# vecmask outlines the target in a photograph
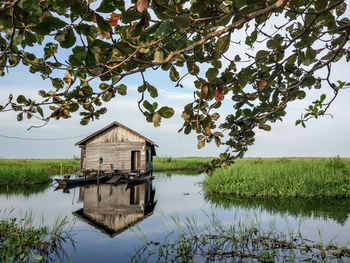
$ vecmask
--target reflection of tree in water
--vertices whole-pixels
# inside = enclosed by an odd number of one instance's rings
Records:
[[[50,187],[50,183],[43,183],[41,184],[21,185],[1,186],[0,187],[0,195],[5,195],[9,196],[14,195],[20,195],[28,197],[29,196],[33,194],[36,194],[44,192],[46,189]]]
[[[273,214],[286,214],[297,217],[308,217],[326,219],[331,219],[342,225],[344,225],[347,220],[350,213],[350,199],[313,199],[291,198],[286,199],[266,198],[253,198],[230,196],[211,195],[205,194],[205,200],[220,207],[227,208],[237,207],[248,208],[258,208]]]
[[[155,190],[152,186],[152,181],[146,181],[148,182],[136,185],[121,184],[119,185],[106,184],[85,186],[80,188],[79,199],[84,202],[83,208],[78,210],[74,214],[96,228],[112,237],[124,231],[130,226],[139,222],[152,214],[156,204],[154,200],[155,194]]]

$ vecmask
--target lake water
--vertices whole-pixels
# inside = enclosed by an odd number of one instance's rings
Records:
[[[239,219],[247,219],[256,218],[262,226],[268,227],[272,221],[279,230],[294,229],[300,228],[305,237],[317,241],[327,242],[335,238],[334,244],[346,245],[350,240],[350,200],[336,199],[331,200],[279,199],[233,198],[229,199],[205,195],[201,185],[204,175],[193,175],[154,173],[155,178],[152,182],[127,188],[125,184],[116,186],[104,184],[99,186],[93,185],[73,188],[68,190],[56,189],[56,185],[37,187],[33,189],[16,190],[10,189],[0,189],[0,210],[15,208],[14,214],[31,211],[37,223],[44,217],[46,225],[52,225],[57,217],[67,216],[72,220],[76,220],[73,229],[74,247],[69,244],[64,247],[72,262],[128,262],[135,249],[141,243],[134,233],[140,230],[151,240],[161,241],[170,229],[176,228],[171,216],[179,217],[182,223],[186,217],[195,217],[199,225],[209,222],[212,213],[225,224],[233,224]],[[136,224],[132,229],[125,228],[125,223]]]

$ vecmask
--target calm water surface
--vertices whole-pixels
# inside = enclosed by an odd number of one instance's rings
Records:
[[[272,221],[279,230],[297,229],[301,221],[301,230],[305,237],[317,241],[327,242],[336,237],[336,243],[346,245],[350,240],[350,200],[321,200],[287,199],[225,198],[206,196],[200,184],[205,175],[191,175],[155,173],[156,179],[150,183],[128,187],[124,185],[113,186],[105,184],[98,187],[93,185],[64,190],[60,189],[55,190],[56,186],[35,187],[32,194],[29,188],[22,192],[18,189],[0,189],[0,210],[16,208],[15,213],[31,211],[35,219],[38,223],[44,216],[46,225],[52,225],[57,217],[67,216],[72,220],[76,220],[73,229],[75,246],[67,245],[65,249],[72,262],[128,262],[133,251],[140,243],[135,234],[136,228],[126,229],[124,223],[135,224],[150,240],[159,241],[167,234],[169,229],[175,229],[175,224],[170,217],[175,216],[181,219],[188,217],[195,217],[200,225],[209,222],[208,215],[213,214],[226,224],[233,224],[239,219],[248,219],[257,218],[262,225],[268,227]]]

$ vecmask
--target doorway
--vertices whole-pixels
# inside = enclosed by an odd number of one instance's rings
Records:
[[[132,171],[139,170],[140,170],[140,162],[141,156],[140,151],[131,151],[131,169]]]

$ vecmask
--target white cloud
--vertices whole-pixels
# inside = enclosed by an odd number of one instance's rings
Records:
[[[178,92],[169,91],[164,89],[159,89],[159,95],[163,98],[169,100],[184,100],[189,101],[193,100],[193,95],[192,93],[188,93],[184,92],[181,90]]]

